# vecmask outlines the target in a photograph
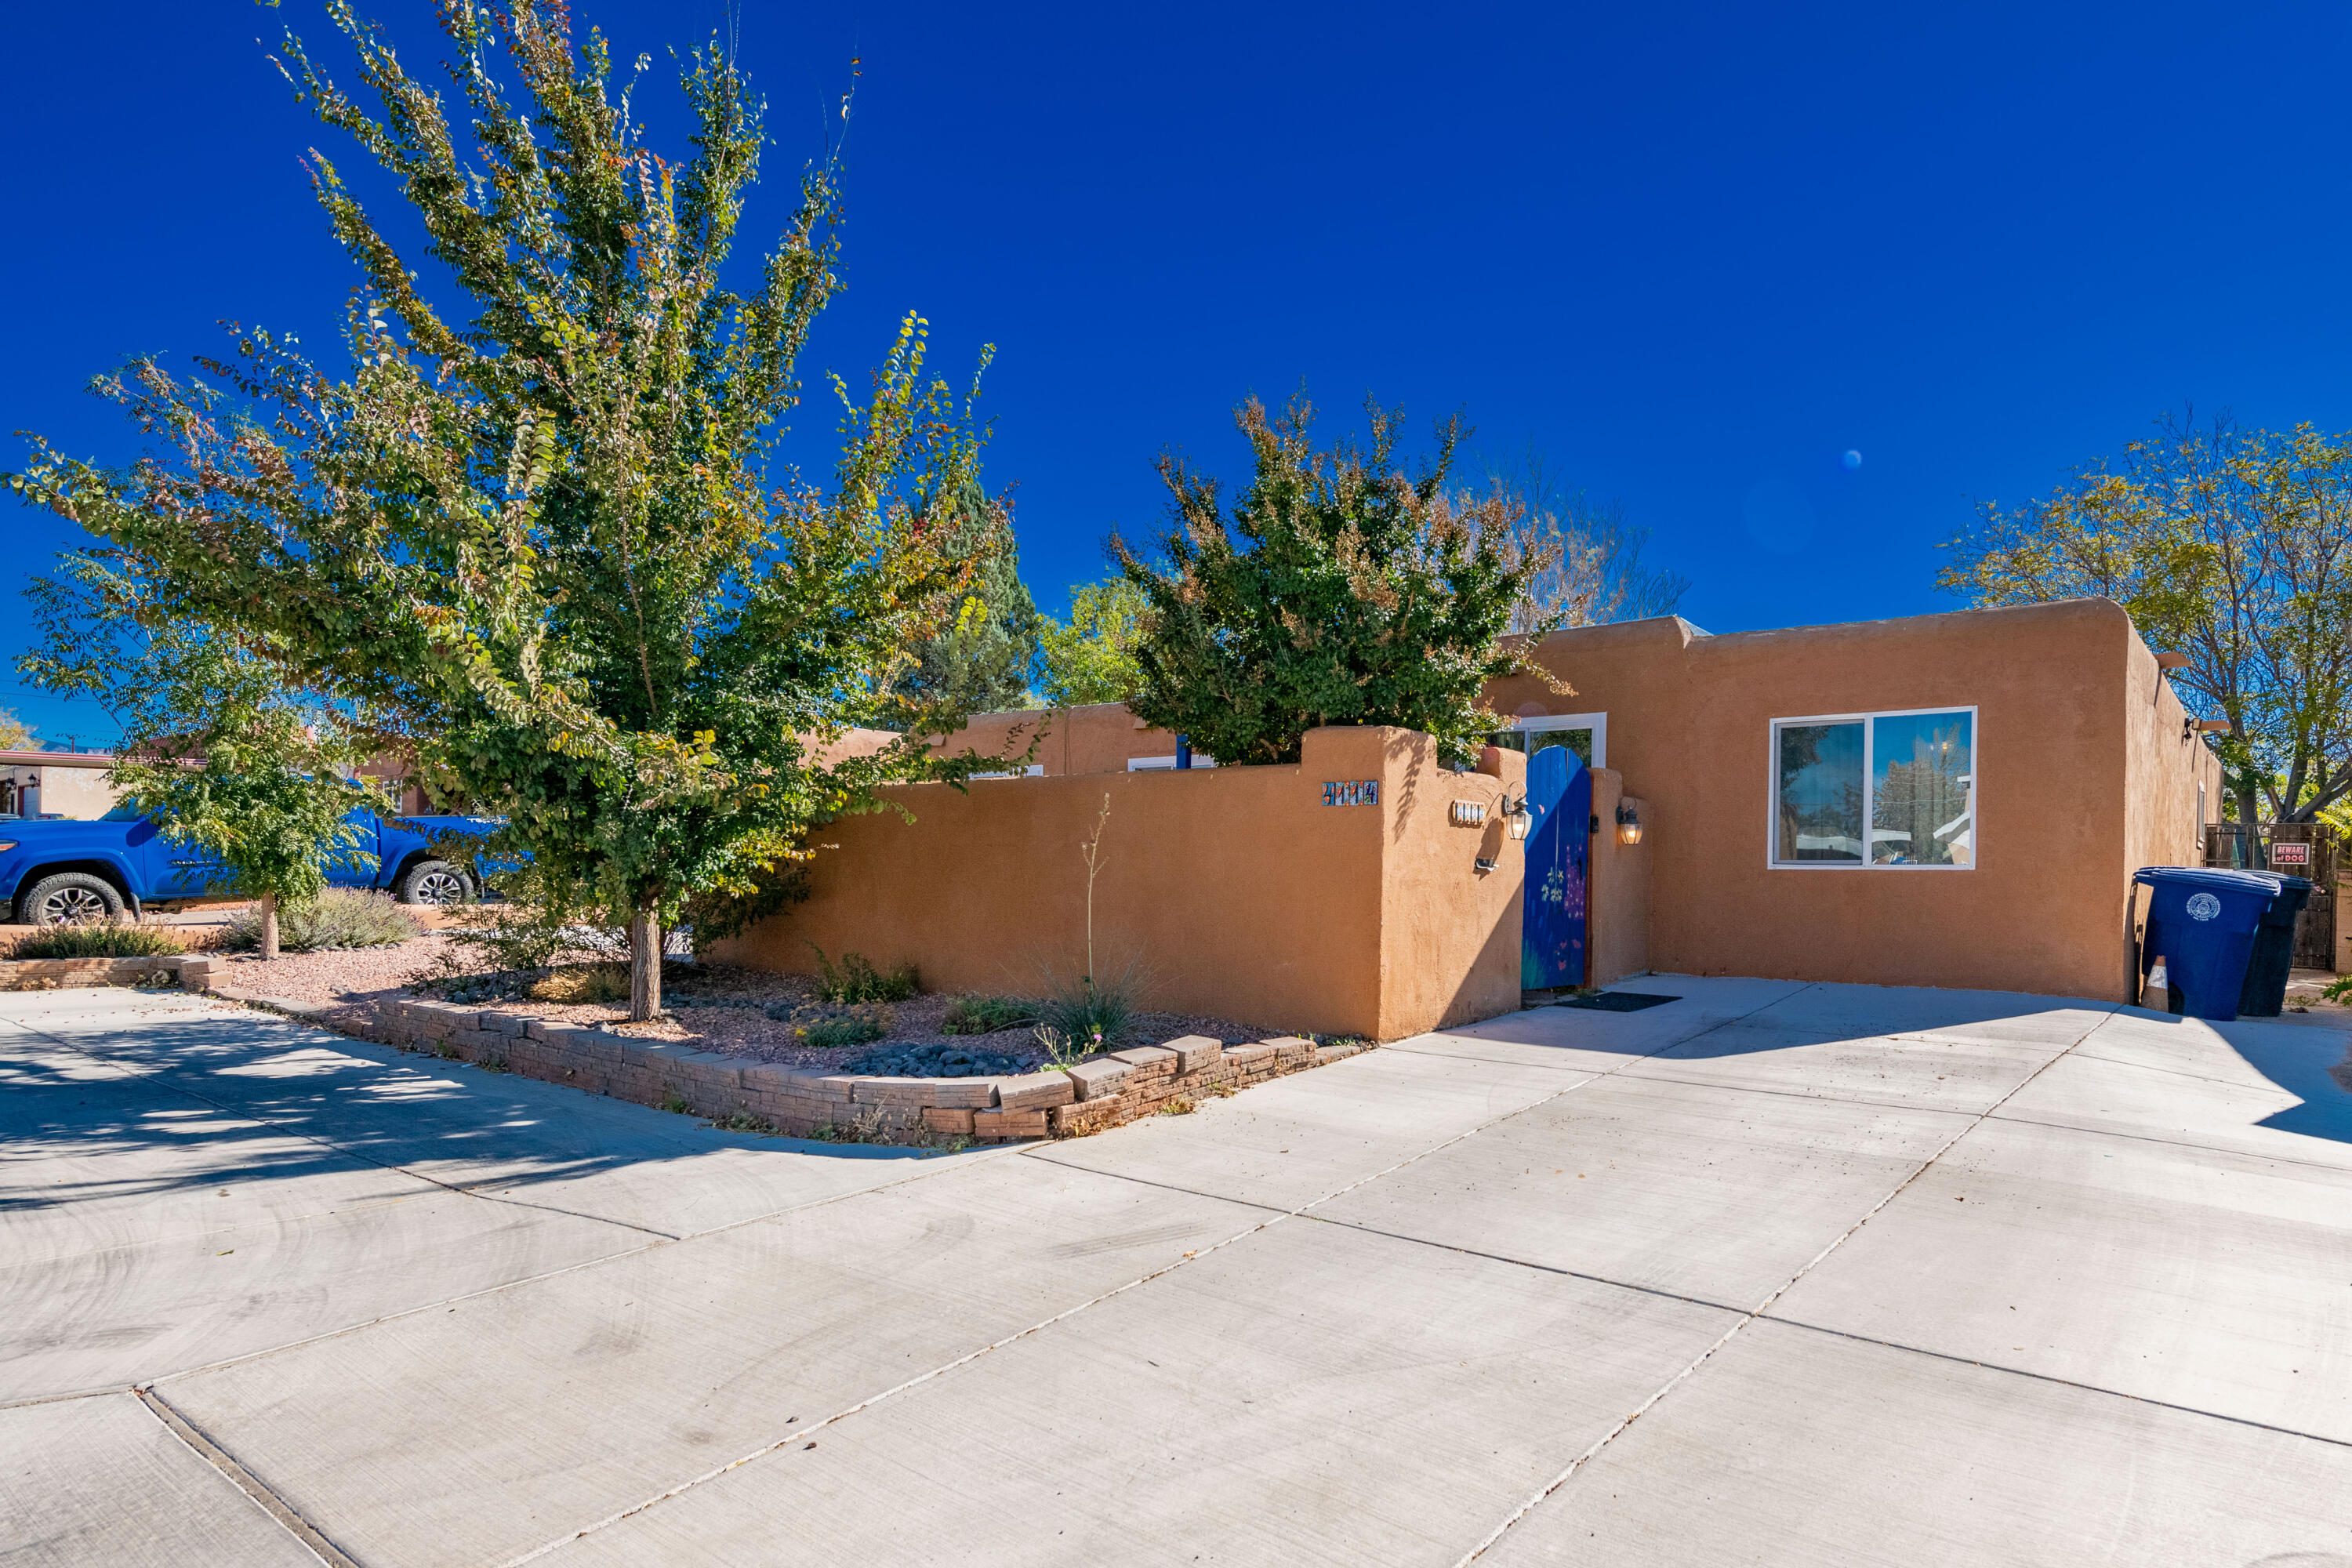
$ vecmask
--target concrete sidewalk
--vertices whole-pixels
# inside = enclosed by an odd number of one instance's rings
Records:
[[[2352,1554],[2352,1100],[2347,1032],[2314,1017],[2220,1026],[2041,997],[1653,976],[1627,986],[1681,999],[1627,1016],[1549,1008],[1410,1041],[1201,1109],[1084,1140],[944,1156],[726,1135],[678,1117],[358,1044],[247,1011],[116,991],[0,995],[0,1561],[49,1563],[2345,1563]]]

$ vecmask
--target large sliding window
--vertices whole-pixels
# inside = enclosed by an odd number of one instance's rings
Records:
[[[1771,726],[1773,795],[1769,861],[1774,867],[1971,868],[1977,859],[1974,790],[1976,762],[1976,710],[1969,708],[1778,720]]]

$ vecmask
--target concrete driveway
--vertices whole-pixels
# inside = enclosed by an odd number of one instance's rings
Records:
[[[2352,1108],[2345,1033],[2310,1018],[2216,1026],[2050,998],[1662,977],[1628,986],[1681,999],[1623,1016],[1550,1008],[1412,1041],[1158,1121],[1071,1142],[938,1156],[726,1136],[678,1117],[363,1046],[238,1010],[116,991],[0,995],[0,1561],[11,1563],[930,1564],[2140,1563],[2352,1564]]]

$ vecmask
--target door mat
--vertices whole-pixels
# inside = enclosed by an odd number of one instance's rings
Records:
[[[1654,994],[1603,992],[1559,999],[1552,1005],[1618,1013],[1630,1013],[1682,999],[1677,996]]]

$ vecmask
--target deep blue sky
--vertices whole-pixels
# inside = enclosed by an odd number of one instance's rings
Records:
[[[1160,518],[1154,455],[1168,447],[1233,470],[1232,404],[1306,385],[1338,425],[1370,390],[1421,423],[1461,405],[1493,448],[1537,445],[1575,482],[1654,531],[1651,558],[1693,579],[1683,612],[1717,632],[1935,610],[1937,550],[1981,498],[2023,499],[2187,400],[2260,424],[2352,427],[2347,115],[2352,13],[2325,4],[1960,6],[1232,5],[744,5],[739,49],[771,100],[771,186],[749,227],[772,230],[859,56],[844,294],[803,366],[864,377],[904,308],[924,311],[950,373],[993,341],[992,481],[1016,481],[1024,571],[1047,609],[1101,572],[1100,536]],[[0,432],[37,427],[74,450],[120,460],[133,449],[115,416],[79,389],[129,352],[207,350],[225,316],[290,329],[324,352],[352,272],[326,233],[296,160],[315,142],[352,171],[358,158],[303,117],[256,45],[292,23],[346,81],[348,62],[310,0],[29,6],[5,25],[0,269]],[[581,2],[625,59],[706,37],[722,5]],[[14,509],[0,526],[0,575],[14,585],[69,540],[55,519]],[[440,55],[417,0],[366,0],[421,67]],[[676,146],[679,103],[659,63],[638,99],[657,146]],[[94,722],[24,694],[4,670],[0,698],[54,734]]]

